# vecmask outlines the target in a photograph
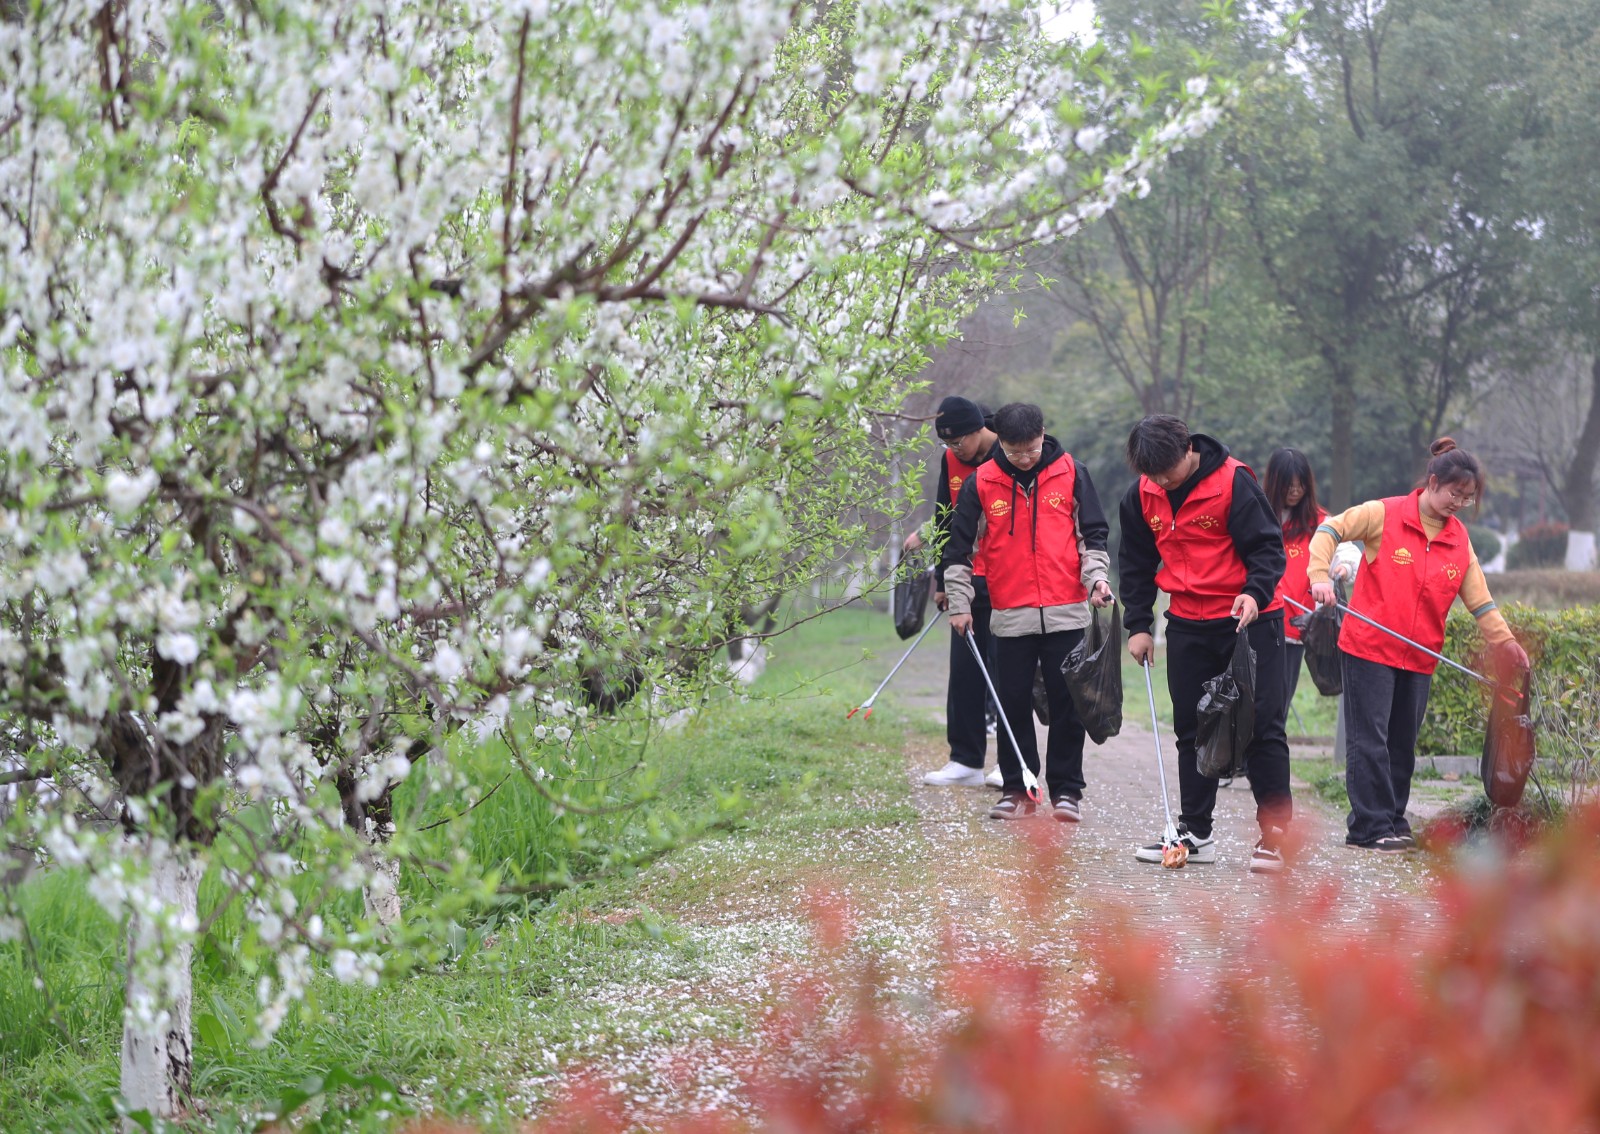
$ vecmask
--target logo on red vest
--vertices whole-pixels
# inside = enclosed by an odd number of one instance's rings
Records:
[[[954,500],[959,496],[960,490],[964,482],[964,477],[953,475],[949,477],[949,487],[951,499]]]
[[[1444,573],[1448,579],[1452,582],[1456,581],[1461,576],[1462,572],[1458,565],[1452,562],[1446,565],[1444,569]]]
[[[1289,558],[1298,558],[1303,554],[1302,550],[1298,545],[1286,547],[1286,553]]]
[[[1202,514],[1194,518],[1193,523],[1205,530],[1208,531],[1218,526],[1220,522],[1217,518],[1209,514]]]
[[[1008,500],[1002,498],[998,498],[991,502],[989,510],[994,517],[1002,517],[1008,514],[1011,510],[1011,506]]]
[[[1148,522],[1151,529],[1152,533],[1159,534],[1162,529],[1162,518],[1158,515],[1149,515]]]
[[[1046,501],[1052,509],[1059,509],[1066,500],[1065,494],[1055,490],[1046,497]]]
[[[1393,552],[1391,558],[1393,563],[1400,566],[1410,566],[1413,562],[1413,556],[1409,549],[1402,547]]]

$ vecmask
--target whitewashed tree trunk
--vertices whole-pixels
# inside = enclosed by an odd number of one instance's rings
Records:
[[[1565,563],[1566,570],[1580,570],[1585,571],[1594,569],[1596,565],[1596,533],[1587,531],[1568,530]]]
[[[190,1095],[193,1068],[191,1016],[192,994],[192,935],[197,922],[198,890],[203,868],[195,858],[177,850],[157,855],[151,870],[151,895],[159,908],[141,910],[136,906],[129,920],[128,961],[121,1067],[122,1093],[130,1112],[144,1111],[161,1118],[176,1117]],[[140,1129],[132,1123],[123,1123],[126,1131]]]
[[[744,685],[753,684],[764,672],[769,657],[764,643],[755,639],[737,639],[729,644],[730,662],[730,669],[735,678]]]
[[[363,891],[366,915],[380,926],[391,926],[399,923],[402,916],[402,906],[398,888],[400,873],[400,864],[394,859],[380,855],[378,848],[379,844],[375,844],[370,861],[374,871],[374,879]]]

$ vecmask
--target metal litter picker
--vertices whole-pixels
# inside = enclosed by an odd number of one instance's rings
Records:
[[[1494,687],[1497,682],[1393,630],[1365,614],[1354,610],[1344,603],[1335,601],[1334,606],[1347,615],[1352,616],[1428,656],[1453,668],[1487,686]],[[1285,601],[1305,613],[1311,613],[1313,608],[1308,607],[1286,596]]]
[[[1188,847],[1180,839],[1171,815],[1163,759],[1159,737],[1159,728],[1151,678],[1152,662],[1141,663],[1144,674],[1152,720],[1152,726],[1165,821],[1162,843],[1162,867],[1175,869],[1183,867],[1188,860]]]
[[[854,717],[856,713],[865,710],[863,719],[869,719],[876,699],[932,628],[943,612],[937,610],[934,615],[884,679],[867,699],[847,713],[847,720]]]
[[[987,688],[997,708],[997,714],[1004,727],[1020,765],[1027,795],[1035,804],[1041,799],[1037,777],[1022,759],[1020,750],[1008,719],[985,665],[974,634],[969,629],[965,637],[982,674]]]

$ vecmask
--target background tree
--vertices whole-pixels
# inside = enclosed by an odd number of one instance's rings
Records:
[[[1540,446],[1538,454],[1557,463],[1546,466],[1571,526],[1567,562],[1568,568],[1591,568],[1595,562],[1595,532],[1600,523],[1597,476],[1600,471],[1600,287],[1600,213],[1596,213],[1600,195],[1600,107],[1600,5],[1587,0],[1572,3],[1530,0],[1524,46],[1528,53],[1527,80],[1537,99],[1539,129],[1516,150],[1515,183],[1529,200],[1530,226],[1537,238],[1529,242],[1530,266],[1543,292],[1542,324],[1554,333],[1544,339],[1559,351],[1573,346],[1587,364],[1570,396],[1561,400],[1563,422],[1551,424],[1571,434],[1557,447]],[[1554,361],[1557,374],[1567,371],[1560,352]]]
[[[1329,437],[1329,497],[1334,506],[1392,489],[1414,473],[1413,464],[1471,384],[1479,363],[1521,312],[1515,281],[1526,238],[1524,209],[1503,170],[1531,119],[1531,102],[1521,75],[1515,6],[1430,0],[1334,0],[1310,5],[1304,27],[1303,72],[1285,73],[1272,97],[1254,100],[1242,159],[1246,204],[1261,266],[1275,293],[1323,364],[1314,403],[1325,410]]]

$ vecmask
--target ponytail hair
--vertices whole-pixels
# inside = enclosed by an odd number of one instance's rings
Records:
[[[1459,447],[1453,438],[1443,436],[1430,446],[1430,458],[1421,487],[1426,487],[1430,479],[1436,479],[1441,487],[1462,484],[1470,484],[1474,498],[1481,500],[1484,493],[1486,478],[1481,464],[1474,456]]]

